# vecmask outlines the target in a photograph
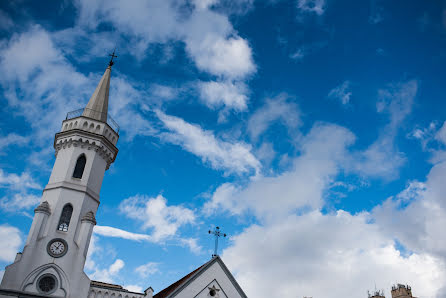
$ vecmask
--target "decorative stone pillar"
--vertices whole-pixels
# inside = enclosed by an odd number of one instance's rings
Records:
[[[94,215],[93,211],[89,211],[82,217],[80,231],[78,235],[77,244],[79,245],[80,251],[82,251],[84,256],[86,257],[94,225],[96,225],[95,215]]]
[[[32,224],[25,246],[29,245],[31,243],[35,243],[38,239],[42,237],[47,223],[48,218],[51,214],[51,210],[49,205],[47,201],[44,201],[34,210],[35,214]]]

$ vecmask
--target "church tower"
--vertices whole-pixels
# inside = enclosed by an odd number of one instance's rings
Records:
[[[43,192],[40,204],[35,210],[34,218],[22,253],[18,253],[13,264],[7,265],[1,285],[2,293],[8,292],[12,295],[5,296],[0,293],[0,297],[22,296],[27,297],[61,297],[72,298],[87,297],[91,282],[83,270],[94,225],[96,224],[95,217],[100,201],[99,194],[105,172],[114,161],[118,152],[116,145],[119,137],[119,127],[108,115],[108,106],[111,68],[113,64],[114,53],[112,59],[87,105],[84,109],[68,113],[60,132],[56,133],[54,143],[56,158],[49,181]]]

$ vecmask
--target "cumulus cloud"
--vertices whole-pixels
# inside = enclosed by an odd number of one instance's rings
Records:
[[[87,32],[98,27],[102,23],[110,24],[121,36],[125,37],[121,42],[124,48],[128,48],[128,42],[123,40],[131,40],[132,46],[127,50],[139,59],[147,54],[147,49],[153,44],[169,44],[173,42],[180,41],[184,43],[186,52],[199,70],[217,77],[225,81],[224,85],[211,84],[206,87],[219,89],[219,95],[210,99],[212,108],[216,108],[216,105],[228,104],[230,109],[234,108],[235,103],[238,110],[246,106],[246,91],[243,82],[247,77],[256,71],[256,66],[253,60],[252,50],[247,40],[239,36],[226,15],[210,8],[216,1],[205,0],[194,1],[192,9],[187,12],[177,2],[160,0],[152,1],[138,1],[130,4],[126,1],[103,1],[93,4],[89,1],[80,0],[76,2],[79,12],[77,27]],[[209,98],[207,91],[202,91],[202,98]],[[230,99],[227,94],[236,95],[236,99]],[[202,85],[202,89],[207,85]]]
[[[381,205],[374,208],[373,215],[382,228],[384,233],[391,235],[397,235],[398,240],[408,249],[417,253],[426,252],[446,260],[446,237],[443,237],[446,223],[446,204],[444,198],[445,187],[444,178],[446,174],[446,163],[444,161],[433,166],[428,175],[425,183],[415,181],[409,184],[406,190],[405,190],[397,196],[389,198]]]
[[[186,50],[199,69],[215,75],[236,78],[243,77],[255,71],[255,67],[252,57],[252,51],[247,41],[239,36],[230,23],[227,16],[209,9],[215,1],[194,1],[195,7],[186,18],[181,13],[178,4],[173,1],[141,1],[130,4],[125,1],[104,1],[93,4],[89,1],[81,0],[76,2],[79,9],[78,25],[83,27],[90,28],[95,28],[101,23],[106,22],[112,25],[120,33],[131,38],[141,46],[138,54],[143,53],[151,43],[165,43],[171,40],[179,40],[185,42]]]
[[[336,87],[329,92],[328,97],[340,100],[340,102],[344,105],[349,103],[352,95],[352,92],[349,90],[351,82],[347,80],[340,85]]]
[[[162,241],[177,234],[177,231],[181,226],[194,223],[195,219],[194,212],[190,209],[180,206],[168,206],[167,201],[163,196],[159,195],[155,198],[139,195],[123,200],[119,206],[120,211],[128,217],[141,222],[143,229],[152,229],[153,231],[151,235],[153,241],[158,242]]]
[[[116,259],[108,268],[104,268],[102,269],[96,268],[93,273],[89,274],[90,279],[95,280],[99,280],[103,282],[110,283],[114,283],[116,278],[119,277],[119,273],[125,265],[124,261],[120,259]]]
[[[324,215],[315,211],[300,216],[292,215],[272,224],[251,226],[238,235],[232,238],[233,245],[224,251],[222,256],[230,268],[236,272],[237,279],[249,297],[270,297],[269,290],[273,286],[277,297],[298,296],[327,297],[329,298],[362,296],[367,290],[373,289],[375,281],[377,287],[386,289],[386,297],[390,297],[389,288],[395,280],[404,281],[410,284],[414,290],[414,294],[433,298],[440,287],[445,282],[446,274],[444,261],[433,256],[423,253],[403,257],[395,247],[393,240],[380,232],[377,225],[368,223],[367,214],[353,215],[340,210],[336,214]]]
[[[229,174],[232,173],[241,174],[253,171],[256,173],[260,170],[260,163],[251,151],[251,146],[242,142],[229,142],[216,138],[212,131],[203,130],[200,126],[185,122],[183,119],[165,114],[157,109],[156,113],[158,117],[169,131],[161,134],[160,137],[164,140],[171,143],[179,145],[184,149],[200,157],[205,163],[209,163],[211,167],[218,170],[222,170]]]
[[[273,122],[279,121],[287,127],[293,136],[295,136],[295,131],[301,124],[301,119],[300,111],[294,102],[289,101],[290,98],[287,94],[283,93],[271,98],[267,98],[264,105],[255,111],[250,117],[248,121],[247,130],[251,138],[255,140],[263,133],[264,133]]]
[[[238,82],[225,81],[221,82],[212,81],[208,82],[203,82],[198,82],[198,87],[200,94],[200,99],[209,107],[214,109],[215,108],[225,107],[239,111],[243,111],[247,109],[248,94],[248,89],[244,83]]]
[[[21,247],[22,243],[21,233],[20,230],[15,227],[11,226],[7,224],[2,224],[4,225],[0,225],[0,238],[8,241],[0,241],[0,260],[5,262],[10,263],[14,260],[16,255],[19,251]]]
[[[342,163],[348,155],[347,147],[352,144],[355,138],[351,132],[339,126],[328,124],[316,124],[308,134],[302,139],[300,156],[294,159],[292,169],[279,175],[268,177],[258,177],[250,181],[247,185],[241,186],[228,183],[222,185],[216,190],[211,199],[204,206],[204,210],[208,213],[219,208],[226,210],[233,214],[239,214],[246,211],[252,211],[258,218],[267,219],[279,218],[287,214],[301,210],[319,208],[323,206],[322,194],[338,174]]]

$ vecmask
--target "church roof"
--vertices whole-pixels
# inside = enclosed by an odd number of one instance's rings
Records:
[[[217,261],[221,267],[228,277],[241,296],[247,298],[246,294],[243,291],[233,276],[228,269],[219,256],[215,256],[209,261],[188,274],[179,280],[172,284],[153,296],[153,298],[169,298],[174,297],[180,292],[194,280],[203,273],[213,264]]]
[[[95,90],[82,114],[84,116],[104,122],[107,122],[108,105],[109,97],[110,80],[111,72],[111,65],[109,65],[106,70],[99,83]]]
[[[152,297],[155,298],[163,298],[167,297],[173,292],[181,285],[191,278],[197,271],[201,269],[204,265],[202,265],[179,280],[175,282],[161,291]]]

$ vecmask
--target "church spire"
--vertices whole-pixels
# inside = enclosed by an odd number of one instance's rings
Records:
[[[114,65],[113,58],[117,57],[114,51],[111,55],[111,59],[107,68],[98,85],[95,90],[82,114],[84,116],[104,122],[107,122],[108,104],[109,98],[109,94],[111,71],[111,67]]]

